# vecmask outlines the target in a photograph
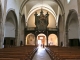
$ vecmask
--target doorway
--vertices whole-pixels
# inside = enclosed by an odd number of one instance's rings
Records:
[[[25,45],[35,45],[35,35],[31,33],[29,33],[26,37],[26,41]]]
[[[46,42],[47,39],[45,34],[42,33],[38,35],[37,38],[37,43],[38,47],[43,47],[44,48],[47,44],[47,40]]]
[[[15,46],[15,38],[5,37],[4,40],[4,48],[11,47]]]
[[[40,40],[38,40],[38,47],[41,47],[42,41]]]
[[[48,45],[50,46],[54,46],[52,45],[57,46],[58,46],[58,37],[54,34],[50,34],[48,37]]]
[[[69,46],[73,47],[74,46],[80,46],[80,44],[79,39],[69,39]]]

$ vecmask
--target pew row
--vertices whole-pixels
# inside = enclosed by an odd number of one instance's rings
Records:
[[[11,60],[9,59],[16,60],[32,60],[33,57],[37,50],[37,47],[35,46],[22,46],[20,47],[16,47],[6,48],[0,49],[0,60]]]
[[[50,46],[46,48],[46,52],[49,54],[52,59],[53,60],[80,60],[80,47],[62,47],[54,46]]]

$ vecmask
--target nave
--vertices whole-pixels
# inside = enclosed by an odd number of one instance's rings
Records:
[[[34,57],[34,52],[35,54],[37,50],[36,46],[28,45],[26,46],[22,46],[16,47],[12,47],[0,49],[0,60],[32,60],[33,55]]]
[[[0,49],[0,60],[80,60],[80,47],[66,47],[54,46],[50,46],[43,48],[44,47],[38,48],[37,46],[29,45],[25,45],[27,46],[13,47]]]
[[[46,48],[39,47],[38,50],[34,56],[32,60],[51,60],[51,59],[47,53],[45,49]]]

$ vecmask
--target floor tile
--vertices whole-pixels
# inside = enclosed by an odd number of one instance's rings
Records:
[[[45,48],[39,48],[35,55],[34,56],[32,60],[51,60],[49,56],[45,50]]]

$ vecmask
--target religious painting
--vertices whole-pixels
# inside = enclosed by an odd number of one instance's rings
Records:
[[[35,38],[34,34],[30,34],[29,36],[28,34],[27,40],[27,44],[30,45],[34,45],[35,43]]]

